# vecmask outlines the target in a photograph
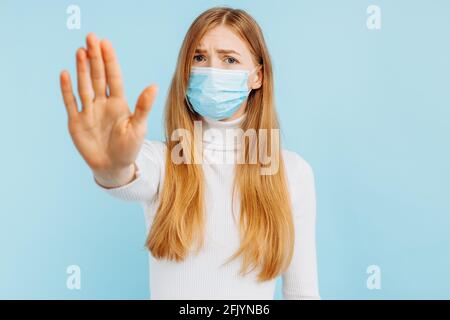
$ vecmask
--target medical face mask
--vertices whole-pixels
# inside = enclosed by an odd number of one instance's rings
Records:
[[[217,120],[221,120],[232,116],[239,108],[244,101],[248,96],[250,92],[247,85],[249,75],[254,72],[256,68],[250,72],[246,70],[232,70],[204,67],[192,67],[187,91],[187,95],[188,101],[195,111],[201,115]]]

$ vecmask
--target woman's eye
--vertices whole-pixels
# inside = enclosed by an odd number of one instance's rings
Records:
[[[200,62],[204,61],[204,56],[202,55],[195,55],[194,57],[194,61],[196,62]]]
[[[226,63],[230,64],[234,64],[239,62],[235,59],[236,58],[231,57],[228,57],[225,59]]]

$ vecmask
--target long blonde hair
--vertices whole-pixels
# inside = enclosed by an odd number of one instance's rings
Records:
[[[256,90],[252,90],[247,100],[246,115],[241,127],[245,131],[250,128],[255,129],[259,138],[259,129],[267,129],[270,142],[271,129],[279,129],[279,124],[274,105],[272,67],[268,51],[261,30],[255,20],[243,10],[220,7],[215,7],[204,12],[191,24],[181,47],[176,68],[169,91],[165,108],[165,133],[167,150],[164,182],[159,194],[159,205],[146,241],[146,246],[155,258],[182,261],[186,258],[194,240],[197,240],[197,250],[204,245],[204,230],[205,226],[203,173],[201,164],[191,162],[178,164],[172,162],[171,153],[177,141],[171,141],[171,134],[178,128],[183,128],[193,134],[194,130],[194,122],[202,117],[191,110],[186,101],[186,91],[195,50],[200,40],[207,31],[219,25],[226,25],[246,42],[257,64],[261,64],[263,75],[262,86]],[[279,156],[279,168],[276,174],[264,175],[260,173],[262,163],[249,163],[248,159],[250,146],[247,139],[244,144],[246,161],[242,164],[236,164],[233,193],[233,201],[237,191],[240,196],[240,247],[225,263],[242,256],[241,276],[259,267],[258,281],[265,281],[275,278],[288,267],[293,255],[294,241],[294,231],[291,206],[280,143],[276,145],[275,153],[268,144],[267,149]],[[182,151],[184,156],[197,154],[196,145],[188,142]]]

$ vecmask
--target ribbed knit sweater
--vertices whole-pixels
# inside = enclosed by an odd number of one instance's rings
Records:
[[[205,187],[205,245],[197,256],[190,252],[185,261],[177,262],[164,259],[155,259],[149,251],[150,291],[150,299],[254,299],[269,300],[274,299],[276,279],[260,283],[256,280],[257,270],[243,276],[239,275],[242,260],[238,258],[227,264],[222,265],[236,250],[239,245],[238,227],[232,216],[232,191],[235,165],[218,160],[240,149],[241,145],[227,133],[231,130],[237,130],[244,119],[245,115],[230,121],[221,121],[202,117],[204,163],[202,165]],[[297,153],[284,149],[282,151],[293,213],[295,232],[295,241],[294,254],[289,267],[282,275],[282,291],[284,299],[320,299],[318,287],[315,234],[316,206],[314,175],[310,165]],[[126,185],[114,188],[105,188],[96,182],[97,186],[112,196],[123,200],[140,202],[144,210],[147,232],[150,228],[158,206],[156,196],[164,180],[166,146],[163,142],[145,139],[135,162],[137,170],[135,179]],[[239,201],[235,201],[234,211],[239,213]],[[215,132],[223,134],[206,134]]]

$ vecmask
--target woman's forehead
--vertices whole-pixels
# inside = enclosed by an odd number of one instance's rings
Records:
[[[196,50],[203,51],[235,51],[241,54],[245,54],[248,50],[244,41],[229,28],[225,26],[218,26],[206,32],[206,33],[199,42]]]

